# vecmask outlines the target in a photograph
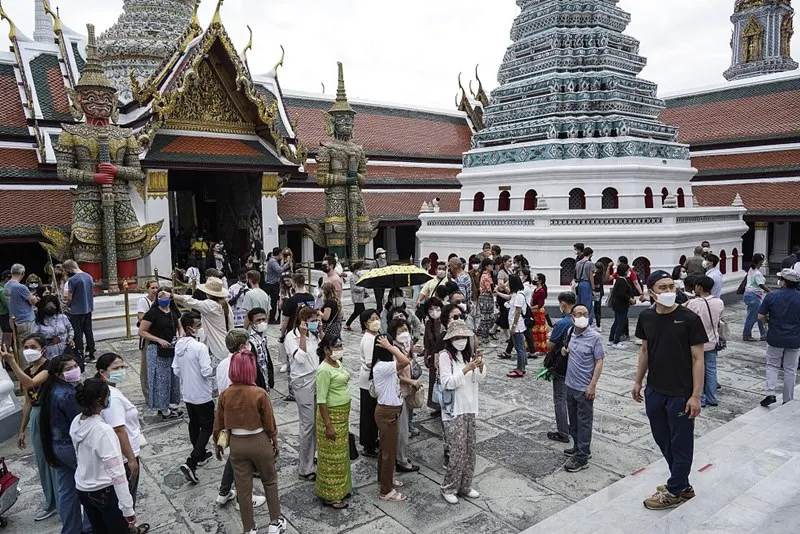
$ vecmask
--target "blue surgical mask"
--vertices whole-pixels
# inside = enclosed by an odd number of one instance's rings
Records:
[[[169,298],[165,299],[159,298],[158,301],[158,305],[161,307],[166,307],[170,306],[172,299]]]
[[[319,323],[317,322],[311,322],[307,324],[309,332],[314,333],[318,332]]]

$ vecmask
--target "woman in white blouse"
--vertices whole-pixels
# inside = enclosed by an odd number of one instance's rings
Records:
[[[369,377],[371,369],[376,336],[380,333],[381,321],[376,309],[367,309],[359,315],[362,328],[365,332],[360,343],[360,367],[358,381],[360,392],[360,408],[359,441],[363,449],[364,456],[377,457],[378,437],[378,428],[374,417],[377,400],[369,394]]]
[[[449,461],[441,489],[444,498],[448,503],[455,504],[459,501],[457,495],[475,499],[481,495],[471,487],[475,468],[476,420],[479,398],[479,384],[486,376],[485,365],[481,355],[473,356],[468,344],[473,335],[462,320],[449,322],[447,332],[444,337],[445,347],[439,354],[439,377],[443,394],[441,414],[449,453]]]
[[[290,376],[298,410],[299,421],[298,446],[298,471],[300,478],[310,481],[316,481],[314,462],[316,446],[315,417],[316,411],[316,385],[315,374],[320,362],[317,352],[319,342],[320,324],[319,314],[314,308],[307,306],[298,311],[294,328],[286,333],[284,344],[287,355],[291,359]]]
[[[137,328],[139,327],[144,316],[156,302],[159,286],[159,282],[155,279],[151,279],[145,283],[146,294],[139,298],[137,302]],[[140,336],[139,339],[140,359],[140,369],[139,374],[142,390],[145,400],[147,400],[148,390],[147,367],[147,346],[148,342],[145,338]]]

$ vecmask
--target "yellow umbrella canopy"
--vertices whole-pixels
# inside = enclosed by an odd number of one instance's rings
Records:
[[[423,284],[434,278],[425,270],[412,265],[394,265],[385,267],[372,269],[359,279],[357,285],[367,288],[390,288],[405,287]]]

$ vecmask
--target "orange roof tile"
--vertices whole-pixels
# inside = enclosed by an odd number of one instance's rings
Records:
[[[762,212],[767,211],[785,211],[800,212],[800,182],[763,182],[757,183],[706,185],[694,185],[693,192],[701,206],[730,206],[738,192],[741,196],[745,207],[750,211]]]
[[[0,103],[0,130],[10,129],[17,130],[22,134],[27,134],[27,123],[19,95],[19,89],[16,79],[13,74],[13,69],[4,69],[3,75],[0,75]]]
[[[800,166],[800,150],[784,150],[780,151],[749,153],[712,156],[692,156],[692,163],[700,172],[712,173],[709,171],[744,169],[754,169],[788,167],[795,167]]]
[[[39,225],[62,226],[69,226],[72,222],[73,193],[69,190],[0,190],[0,236],[12,234],[39,234]],[[35,206],[46,207],[46,209],[31,209]]]
[[[64,83],[64,78],[59,68],[50,68],[46,70],[47,81],[53,101],[54,108],[57,113],[70,114],[70,107]]]
[[[202,155],[240,156],[261,157],[262,153],[250,146],[237,139],[233,139],[209,137],[178,136],[161,149],[162,152]]]
[[[436,196],[440,199],[440,209],[444,212],[453,212],[459,210],[460,193],[456,191],[449,193],[406,192],[386,193],[365,191],[364,196],[366,207],[370,217],[391,221],[395,216],[399,219],[406,219],[418,215],[422,203],[426,201],[430,203]],[[307,218],[320,219],[324,217],[325,209],[325,195],[321,192],[291,192],[280,198],[278,204],[279,217],[286,223],[290,223]]]
[[[434,168],[400,166],[368,165],[367,174],[367,183],[382,183],[425,182],[441,182],[450,183],[454,185],[458,184],[457,176],[462,169]],[[317,168],[317,164],[312,163],[305,165],[305,169],[309,176],[316,176]]]
[[[3,168],[26,169],[38,169],[38,161],[35,150],[7,148],[0,148],[0,166]]]

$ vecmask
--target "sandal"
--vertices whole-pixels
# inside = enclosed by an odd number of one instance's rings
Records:
[[[393,489],[391,492],[385,495],[379,495],[380,500],[396,502],[401,502],[407,499],[406,495],[398,492]]]
[[[348,502],[343,501],[339,501],[331,502],[323,501],[324,506],[339,510],[348,508],[349,506]]]
[[[299,478],[307,481],[312,482],[316,481],[316,473],[313,472],[305,475],[299,475]]]
[[[392,483],[393,487],[402,487],[404,486],[404,482],[402,480],[394,479]]]
[[[507,377],[514,378],[520,378],[524,377],[524,373],[521,370],[517,369],[513,369],[513,370],[508,373],[507,372]]]
[[[134,528],[130,528],[129,531],[132,534],[146,534],[150,529],[150,525],[146,523],[143,523]]]

